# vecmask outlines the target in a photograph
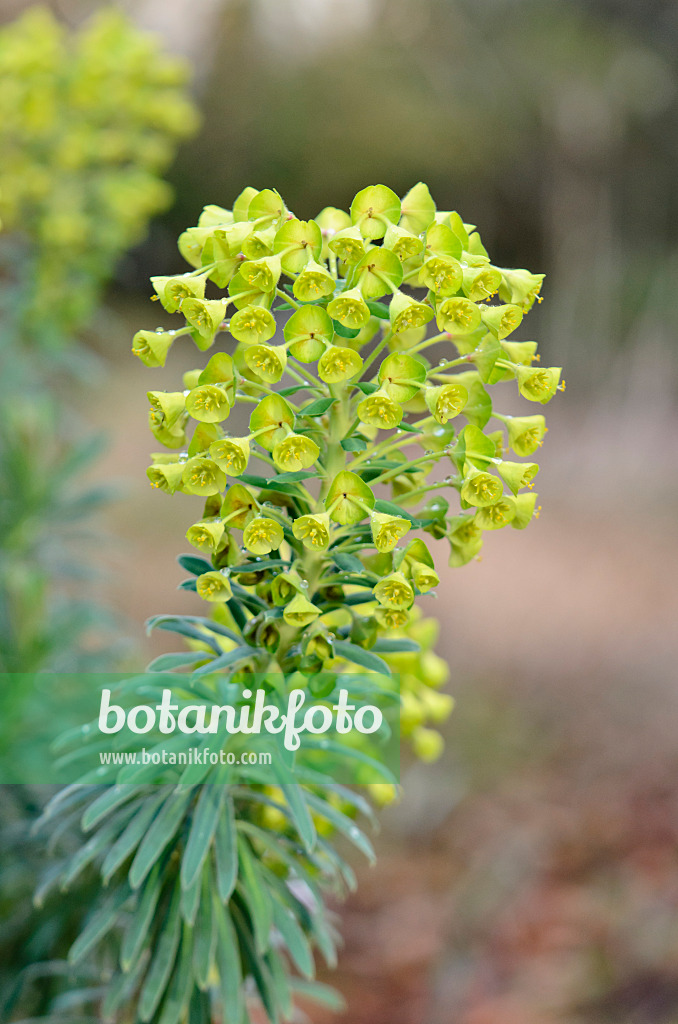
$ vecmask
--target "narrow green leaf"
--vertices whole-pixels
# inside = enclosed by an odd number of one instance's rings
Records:
[[[301,414],[305,416],[319,416],[327,412],[334,403],[336,399],[329,397],[316,399],[303,409]]]
[[[187,571],[192,573],[196,576],[202,575],[205,572],[211,571],[214,568],[210,562],[193,554],[182,554],[177,557],[178,564]]]
[[[82,961],[108,933],[117,923],[120,910],[131,894],[129,887],[126,883],[119,887],[107,898],[99,909],[90,917],[86,926],[72,945],[68,954],[68,959],[71,964],[76,964]]]
[[[177,883],[165,920],[159,931],[157,948],[140,994],[138,1011],[139,1019],[147,1024],[154,1015],[167,986],[175,961],[181,933],[181,918],[180,913],[181,891]]]
[[[357,847],[373,865],[376,859],[372,845],[367,837],[359,828],[353,820],[322,798],[310,792],[307,795],[308,802],[314,808],[316,812],[329,821]]]
[[[373,653],[355,644],[345,641],[335,641],[334,646],[334,651],[335,655],[346,659],[366,669],[390,676],[392,671],[385,661]]]
[[[244,1004],[243,998],[240,950],[234,927],[229,913],[215,895],[213,908],[216,921],[217,941],[215,955],[219,978],[219,982],[223,1012],[222,1020],[238,1024],[242,1019]]]
[[[274,923],[286,944],[292,959],[298,969],[306,978],[310,979],[314,977],[315,971],[314,959],[308,942],[291,909],[276,900],[274,904]]]
[[[181,862],[181,884],[183,889],[189,888],[199,875],[215,833],[221,809],[226,793],[225,786],[215,780],[214,783],[204,784],[196,805],[188,838]]]
[[[151,923],[160,895],[163,881],[160,864],[156,864],[145,884],[137,907],[128,924],[123,939],[120,956],[120,963],[123,971],[127,973],[139,957]]]
[[[361,451],[365,450],[367,446],[367,442],[361,437],[354,436],[352,437],[346,438],[341,441],[341,447],[346,451]]]
[[[188,1007],[193,988],[192,961],[193,944],[192,939],[192,931],[188,925],[184,924],[180,951],[175,970],[163,1004],[158,1024],[177,1024],[183,1018]]]
[[[367,305],[372,315],[382,319],[389,319],[389,307],[384,303],[377,301],[372,301],[368,300]]]
[[[391,653],[416,652],[420,650],[420,645],[416,642],[407,638],[397,639],[379,638],[373,646],[372,650],[378,653]]]
[[[137,889],[172,839],[184,819],[185,813],[193,794],[193,787],[186,787],[169,795],[145,836],[136,853],[129,872],[129,879],[132,887]]]
[[[296,783],[285,783],[279,778],[280,784],[290,810],[291,816],[300,838],[306,850],[312,851],[316,841],[316,830],[304,798],[304,789]]]
[[[263,883],[258,869],[258,865],[248,840],[242,836],[238,836],[238,852],[240,875],[238,886],[242,893],[248,906],[254,929],[255,943],[259,954],[263,955],[269,945],[272,920],[272,905],[269,893]]]
[[[202,875],[202,896],[194,930],[193,957],[193,972],[196,983],[201,990],[206,990],[215,952],[217,935],[213,904],[210,873],[207,868]]]
[[[228,901],[235,887],[238,873],[237,835],[233,802],[230,796],[227,796],[220,816],[218,820],[215,838],[215,861],[218,895],[224,903]]]
[[[147,667],[147,671],[152,672],[165,672],[173,671],[178,668],[192,665],[210,658],[212,656],[206,652],[175,652],[161,655],[153,660]],[[195,587],[195,581],[191,579],[190,583]]]

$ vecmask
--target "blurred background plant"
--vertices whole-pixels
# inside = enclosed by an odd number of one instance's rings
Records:
[[[92,427],[75,408],[74,394],[103,384],[105,361],[94,350],[113,336],[99,325],[111,316],[98,310],[103,290],[126,250],[145,236],[150,218],[170,204],[173,191],[162,178],[175,153],[178,142],[196,129],[198,116],[185,90],[188,68],[184,60],[163,53],[155,39],[132,25],[119,11],[101,12],[75,32],[45,9],[37,8],[0,30],[0,308],[2,316],[0,355],[0,672],[109,670],[122,664],[126,643],[120,615],[96,600],[96,573],[100,573],[106,541],[95,520],[112,488],[87,479],[104,448],[100,426]],[[27,827],[45,795],[33,787],[3,787],[1,799],[3,869],[0,878],[0,902],[4,924],[0,944],[0,1006],[16,984],[20,967],[59,953],[59,943],[68,941],[83,911],[63,901],[38,922],[29,907],[45,850],[27,836]],[[9,719],[28,697],[17,678],[2,685],[0,712]],[[47,997],[51,984],[44,978],[34,989]],[[39,997],[33,1008],[47,1004]]]
[[[531,314],[547,362],[563,357],[569,389],[552,414],[549,461],[540,474],[543,515],[519,551],[496,540],[490,559],[472,565],[439,595],[440,651],[452,664],[457,709],[449,727],[444,761],[408,776],[405,801],[386,820],[378,848],[381,871],[364,877],[345,914],[346,949],[339,974],[353,1022],[488,1024],[639,1024],[673,1024],[676,1017],[676,803],[675,623],[678,609],[672,566],[678,556],[675,392],[677,99],[678,12],[670,0],[487,0],[201,0],[136,0],[118,5],[194,62],[202,97],[203,131],[169,172],[178,204],[152,226],[149,238],[119,265],[111,301],[127,330],[113,333],[106,352],[115,363],[104,390],[73,395],[80,409],[118,438],[98,473],[142,481],[148,448],[140,443],[146,410],[140,396],[149,371],[131,364],[126,341],[140,320],[138,287],[153,271],[172,272],[176,236],[207,202],[229,201],[246,181],[278,183],[298,216],[312,216],[331,198],[344,203],[367,180],[383,180],[400,193],[424,177],[440,201],[482,224],[484,240],[506,263],[546,272],[545,303]],[[173,514],[158,514],[153,493],[130,482],[130,502],[106,512],[106,521],[129,547],[110,598],[140,624],[181,576],[169,567],[180,537]],[[74,24],[102,5],[92,0],[58,0],[59,15]],[[23,0],[5,0],[0,18],[9,21],[29,5]],[[487,623],[487,592],[502,604],[502,613]],[[446,611],[454,610],[457,627],[448,629]]]

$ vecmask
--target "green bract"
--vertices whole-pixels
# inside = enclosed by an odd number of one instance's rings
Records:
[[[190,644],[181,690],[194,701],[200,692],[232,694],[243,706],[256,677],[272,697],[298,690],[329,707],[343,681],[357,672],[364,688],[400,690],[402,734],[424,761],[440,756],[443,740],[435,726],[449,714],[452,699],[434,691],[446,680],[446,666],[434,653],[435,625],[422,618],[417,602],[441,582],[428,538],[449,544],[449,566],[459,568],[479,557],[486,534],[506,526],[523,530],[539,513],[531,486],[539,466],[530,460],[546,435],[543,415],[503,415],[500,395],[512,388],[514,401],[546,402],[558,390],[560,370],[535,366],[536,342],[511,339],[541,288],[541,275],[495,268],[477,233],[457,212],[438,211],[426,185],[418,182],[401,200],[383,184],[362,189],[347,212],[328,206],[314,220],[298,221],[275,190],[245,188],[230,210],[211,205],[181,237],[179,250],[195,271],[154,280],[156,291],[180,319],[177,333],[138,331],[133,349],[148,366],[162,366],[169,347],[190,332],[199,346],[215,341],[215,353],[204,368],[168,380],[171,391],[149,391],[151,430],[170,453],[154,456],[148,479],[161,490],[202,496],[202,508],[189,519],[187,537],[194,551],[180,561],[192,576],[181,587],[213,604],[213,616],[176,617],[178,631]],[[289,1019],[286,954],[307,977],[312,973],[312,946],[332,943],[323,917],[322,876],[341,860],[332,845],[332,827],[361,838],[355,819],[360,802],[353,790],[322,785],[329,750],[317,742],[310,773],[291,784],[235,763],[224,786],[187,786],[169,787],[187,802],[157,864],[162,878],[178,875],[180,896],[165,895],[147,961],[141,958],[141,1005],[124,1018],[161,1022],[225,1020],[250,1024],[249,999],[259,992],[271,1019]],[[169,961],[197,994],[219,985],[223,1002],[173,1001],[179,983],[168,975],[169,995],[160,984],[157,1005],[148,997],[167,914],[177,923]],[[361,772],[383,756],[370,737],[353,735],[348,742]],[[313,888],[313,903],[297,900],[293,877]],[[242,436],[227,436],[224,420],[228,414]],[[332,741],[333,758],[344,750],[339,733]],[[280,330],[285,343],[270,344]]]

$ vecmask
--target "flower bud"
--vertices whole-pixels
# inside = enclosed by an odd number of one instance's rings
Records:
[[[501,482],[490,473],[476,469],[468,462],[465,466],[465,479],[461,488],[461,497],[470,506],[483,507],[493,505],[502,497],[503,489]]]
[[[290,353],[294,358],[304,363],[315,362],[323,353],[326,346],[330,344],[334,335],[334,331],[331,318],[325,310],[317,306],[308,306],[295,311],[284,326],[284,337]]]
[[[482,530],[490,530],[499,529],[509,525],[515,517],[517,509],[515,498],[505,495],[491,505],[479,507],[476,513],[475,522]]]
[[[536,492],[519,494],[515,497],[516,513],[511,522],[511,526],[516,529],[525,529],[533,517],[538,519],[539,509],[535,508],[537,497]]]
[[[414,299],[400,291],[396,290],[390,303],[389,310],[389,316],[392,330],[394,334],[414,328],[422,327],[433,319],[434,313],[430,306]]]
[[[278,574],[273,579],[271,585],[271,597],[276,607],[281,607],[288,603],[302,587],[302,581],[296,571],[291,571]]]
[[[444,739],[438,731],[421,726],[414,730],[412,737],[412,744],[414,752],[420,759],[426,763],[431,763],[439,759],[444,749]]]
[[[323,353],[318,363],[318,375],[325,383],[334,384],[349,380],[361,371],[363,363],[362,357],[351,348],[332,345]]]
[[[411,585],[401,572],[394,572],[382,580],[374,587],[373,592],[376,599],[382,606],[393,609],[409,609],[414,601],[414,592]]]
[[[212,521],[202,521],[191,526],[186,533],[186,538],[190,544],[199,550],[209,554],[215,553],[219,546],[225,531],[224,525],[220,520],[216,519]]]
[[[305,548],[314,551],[325,551],[329,546],[331,536],[330,519],[329,514],[326,512],[301,516],[294,521],[292,527],[294,537],[302,542]]]
[[[399,540],[408,533],[411,528],[411,522],[401,517],[381,513],[373,512],[371,519],[372,536],[375,546],[379,552],[390,552],[395,548]]]
[[[482,531],[475,521],[475,516],[462,514],[449,520],[449,532],[448,537],[450,541],[451,549],[449,564],[452,567],[459,567],[466,564],[478,555],[483,545],[483,538]]]
[[[151,283],[159,298],[161,303],[168,313],[173,313],[178,310],[182,301],[187,298],[203,298],[205,291],[206,279],[204,275],[194,276],[189,273],[185,275],[163,276],[151,277]]]
[[[500,297],[503,301],[520,305],[526,312],[531,309],[540,292],[545,274],[533,274],[524,269],[512,270],[501,269],[502,281],[499,291]]]
[[[402,199],[400,224],[402,228],[417,235],[425,231],[435,221],[436,207],[426,184],[419,182],[410,189]]]
[[[212,602],[218,602],[230,600],[232,596],[232,589],[229,579],[219,571],[213,571],[202,574],[196,579],[196,589],[199,596],[204,600]]]
[[[265,396],[254,410],[250,418],[249,425],[251,434],[256,436],[257,443],[271,452],[276,444],[283,440],[292,429],[295,421],[294,411],[281,395],[273,394]]]
[[[454,336],[469,334],[476,330],[481,325],[481,311],[475,303],[461,297],[452,297],[437,305],[436,319],[439,329],[447,332]]]
[[[435,569],[421,562],[413,561],[410,570],[412,580],[415,586],[422,594],[439,585],[440,579]]]
[[[385,390],[381,389],[361,400],[357,408],[357,415],[362,423],[382,429],[392,429],[398,426],[402,420],[404,412],[402,406],[389,397]]]
[[[272,454],[275,465],[282,472],[294,472],[310,468],[316,461],[320,454],[320,448],[310,437],[292,433],[274,447]]]
[[[293,282],[293,294],[301,302],[314,302],[334,294],[336,284],[335,280],[324,266],[314,261],[309,261]]]
[[[552,368],[537,368],[518,366],[516,370],[519,391],[523,397],[530,401],[540,402],[542,404],[548,403],[555,394],[559,384],[562,368],[558,367]]]
[[[513,304],[493,306],[485,307],[481,312],[482,321],[497,338],[503,339],[519,326],[523,317],[523,312],[520,306]]]
[[[370,311],[362,294],[358,288],[354,288],[339,295],[330,301],[327,307],[327,311],[332,318],[338,321],[344,326],[350,329],[358,329],[366,325],[370,318]]]
[[[288,604],[284,606],[283,618],[287,624],[301,628],[305,627],[315,620],[320,614],[320,609],[300,593],[297,593]]]
[[[287,360],[287,350],[281,346],[272,346],[256,344],[247,348],[244,354],[245,363],[254,374],[262,380],[268,383],[274,383],[280,381],[284,373]]]
[[[522,487],[532,487],[532,481],[539,471],[539,465],[535,463],[520,463],[507,461],[503,460],[497,467],[497,471],[499,475],[509,487],[515,496]]]
[[[247,305],[237,311],[231,318],[229,325],[230,334],[238,341],[247,344],[261,344],[271,339],[276,334],[276,325],[275,318],[269,310],[259,306]]]
[[[276,520],[258,515],[248,523],[243,532],[243,544],[253,555],[260,556],[278,549],[284,538],[283,528]]]
[[[302,650],[305,656],[317,658],[322,662],[332,658],[334,654],[333,645],[334,638],[320,623],[315,623],[310,629],[306,631],[302,639]]]
[[[205,496],[222,492],[226,486],[226,478],[223,472],[215,462],[208,458],[195,457],[190,459],[185,463],[182,478],[182,488],[186,493]]]
[[[404,353],[396,352],[387,356],[381,364],[378,375],[380,386],[395,403],[404,403],[410,401],[426,383],[427,370],[426,365],[422,360]]]
[[[463,272],[462,288],[465,294],[472,302],[483,301],[491,297],[498,289],[502,280],[501,273],[494,267],[486,265],[478,267],[468,266]]]
[[[351,642],[366,649],[371,649],[378,638],[378,624],[373,616],[367,616],[355,615],[353,621],[351,628],[350,637]]]
[[[526,457],[532,454],[542,445],[546,430],[545,420],[542,414],[524,417],[510,417],[506,424],[508,432],[509,445],[513,448],[516,454],[522,457]]]
[[[322,247],[322,236],[320,227],[313,221],[302,221],[294,218],[284,222],[275,235],[274,244],[274,253],[279,254],[282,268],[287,273],[297,274],[303,271],[310,260],[316,261],[320,258]]]
[[[186,409],[194,419],[206,423],[218,423],[229,417],[230,407],[226,390],[215,384],[204,384],[193,389],[186,398]]]
[[[235,528],[244,529],[259,511],[258,503],[251,493],[242,484],[234,484],[229,487],[221,507],[221,517]]]
[[[462,268],[459,262],[452,257],[434,256],[425,260],[419,273],[419,284],[429,288],[437,297],[454,296],[462,283]]]
[[[352,525],[360,521],[373,510],[375,503],[375,498],[370,488],[357,474],[344,470],[336,475],[325,499],[325,506],[332,520],[342,525]]]
[[[148,367],[164,367],[169,350],[174,340],[174,334],[160,329],[155,331],[141,330],[134,335],[132,348],[132,352]]]
[[[468,400],[468,393],[463,384],[455,382],[435,387],[427,387],[424,392],[424,397],[429,410],[439,424],[444,425],[451,419],[455,418],[464,408]]]

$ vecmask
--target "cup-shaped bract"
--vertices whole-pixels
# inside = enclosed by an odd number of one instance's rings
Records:
[[[320,448],[312,438],[299,434],[291,433],[283,440],[277,443],[272,452],[273,460],[277,468],[282,472],[294,472],[307,469],[313,466],[320,455]]]
[[[285,222],[278,230],[275,236],[273,249],[275,254],[279,255],[282,269],[287,273],[299,274],[310,260],[316,260],[321,256],[322,244],[322,236],[320,227],[314,220],[304,221],[293,218]]]
[[[403,419],[404,411],[402,405],[394,400],[384,389],[380,389],[365,397],[359,404],[357,408],[357,415],[362,424],[381,429],[392,429],[398,426]]]
[[[237,438],[229,437],[213,441],[209,447],[209,457],[229,476],[239,476],[247,469],[250,453],[250,446],[248,438]]]
[[[427,368],[421,359],[403,352],[397,352],[386,356],[379,369],[378,378],[381,389],[396,403],[404,403],[410,401],[426,383],[427,373]]]
[[[518,491],[525,487],[531,488],[533,480],[539,471],[539,465],[536,463],[520,463],[502,460],[497,466],[497,471],[500,476],[508,486],[513,494],[516,495]]]
[[[249,369],[261,380],[267,383],[275,383],[281,380],[284,373],[287,360],[287,350],[282,346],[273,346],[261,344],[255,344],[247,348],[244,353],[244,360]]]
[[[327,311],[331,317],[347,328],[355,330],[363,327],[370,321],[370,310],[359,288],[353,288],[337,296],[330,301],[327,307]]]
[[[220,519],[216,518],[211,520],[204,520],[191,526],[186,533],[186,538],[192,546],[205,553],[210,554],[214,554],[218,549],[223,537],[226,528]]]
[[[132,351],[147,367],[164,367],[168,353],[174,341],[174,332],[168,332],[158,328],[156,331],[142,330],[136,332],[133,339]]]
[[[260,507],[258,502],[252,493],[242,484],[233,484],[228,488],[220,509],[221,518],[228,524],[238,529],[243,529],[259,511]]]
[[[284,338],[290,355],[301,362],[310,363],[318,360],[325,350],[331,344],[334,334],[333,322],[326,310],[319,306],[311,305],[299,309],[291,315],[284,327]]]
[[[260,445],[270,451],[291,432],[295,421],[295,415],[291,406],[281,395],[272,394],[264,397],[251,414],[249,424],[251,435]]]
[[[396,289],[389,306],[389,317],[393,334],[398,334],[416,328],[423,327],[434,318],[434,310],[427,304],[420,302]]]
[[[356,474],[350,471],[344,470],[337,474],[331,484],[325,499],[325,506],[332,520],[342,525],[352,525],[362,520],[374,510],[375,498],[370,487]]]
[[[469,334],[476,330],[481,325],[481,310],[474,302],[462,297],[450,297],[439,303],[436,310],[436,320],[439,328],[454,336]]]
[[[407,193],[402,199],[401,210],[400,226],[415,235],[421,234],[435,221],[436,209],[435,203],[426,184],[418,181]]]
[[[414,234],[400,226],[393,224],[389,224],[383,242],[384,247],[394,252],[394,253],[402,263],[409,259],[417,256],[424,251],[424,241],[418,234]]]
[[[211,459],[206,457],[194,457],[187,460],[184,466],[182,477],[182,489],[189,494],[207,496],[220,493],[226,486],[226,479],[225,475],[218,465]]]
[[[151,283],[161,303],[168,313],[176,312],[185,298],[203,298],[205,293],[206,275],[195,275],[190,273],[184,275],[162,276],[151,277]]]
[[[211,602],[221,602],[230,600],[232,597],[232,588],[228,577],[220,571],[209,571],[197,577],[196,584],[196,589],[198,594],[203,600]]]
[[[491,504],[478,507],[475,519],[476,524],[483,530],[493,530],[500,529],[510,524],[517,514],[516,499],[508,495],[503,495],[499,500]]]
[[[505,302],[519,304],[526,313],[531,309],[535,301],[541,301],[540,294],[545,274],[535,274],[523,269],[510,270],[501,269],[502,280],[499,290],[499,296]]]
[[[403,610],[409,609],[414,601],[414,591],[411,584],[401,572],[393,572],[377,583],[373,590],[376,600],[382,605],[390,609]]]
[[[408,533],[412,525],[409,519],[384,513],[374,512],[371,517],[371,527],[374,544],[378,551],[382,553],[393,551],[400,539]]]
[[[300,628],[306,627],[320,615],[320,609],[301,593],[297,593],[284,607],[283,618],[287,624]]]
[[[418,278],[419,284],[428,288],[438,297],[448,297],[456,294],[462,282],[462,268],[459,262],[452,257],[434,255],[425,260],[421,267]]]
[[[462,287],[465,295],[473,302],[484,301],[493,296],[498,290],[502,280],[501,273],[495,268],[486,265],[478,267],[468,267],[464,269]]]
[[[352,279],[367,300],[373,300],[394,292],[402,282],[403,276],[402,264],[394,252],[382,246],[374,246],[369,248],[365,255],[356,265],[352,275]]]
[[[544,368],[518,366],[516,370],[519,391],[523,397],[530,401],[546,404],[552,399],[558,389],[562,367]]]
[[[501,481],[490,473],[476,469],[467,464],[465,478],[460,491],[462,499],[470,506],[484,507],[494,504],[502,498],[503,488]]]
[[[293,527],[293,533],[296,539],[301,541],[304,546],[313,551],[325,551],[329,546],[331,536],[330,515],[326,512],[313,514],[303,515],[294,520]]]
[[[346,227],[336,232],[328,241],[328,250],[349,266],[357,264],[366,254],[368,245],[358,227]]]
[[[495,306],[487,306],[481,310],[481,318],[486,327],[500,340],[505,338],[520,325],[523,318],[523,309],[517,304],[506,304]]]
[[[187,410],[194,419],[207,423],[219,423],[229,417],[230,407],[227,391],[221,386],[214,384],[203,384],[191,390],[185,401]]]
[[[310,260],[293,281],[293,296],[301,302],[316,302],[334,294],[336,283],[328,269],[314,260]]]
[[[527,457],[533,454],[542,444],[547,429],[544,416],[540,415],[513,417],[507,418],[506,424],[508,433],[509,445],[519,457]]]
[[[318,363],[318,377],[327,384],[334,384],[349,380],[360,372],[363,362],[361,356],[353,349],[342,346],[332,345],[323,353]]]
[[[424,393],[425,403],[438,424],[444,425],[461,413],[468,401],[468,391],[462,383],[456,382],[434,387],[427,387]]]
[[[382,185],[375,185],[365,188],[356,194],[350,208],[352,223],[358,226],[364,238],[371,240],[383,238],[390,223],[398,223],[401,213],[401,203],[399,198],[389,187]]]

